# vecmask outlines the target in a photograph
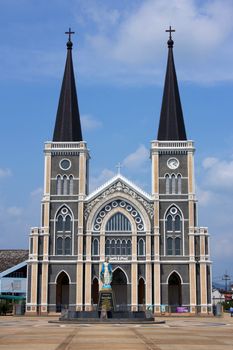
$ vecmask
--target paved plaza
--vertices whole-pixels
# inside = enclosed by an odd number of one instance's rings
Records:
[[[48,323],[49,320],[57,320],[57,318],[45,317],[14,317],[10,316],[4,317],[0,317],[0,350],[19,350],[28,349],[32,350],[36,349],[45,350],[106,350],[132,350],[165,350],[169,349],[176,350],[226,350],[233,350],[233,319],[228,314],[220,318],[196,318],[180,317],[164,318],[165,324],[110,324],[66,324]]]

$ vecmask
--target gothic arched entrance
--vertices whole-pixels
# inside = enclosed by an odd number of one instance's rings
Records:
[[[172,307],[172,311],[175,312],[176,310],[175,306],[181,306],[182,304],[181,285],[181,280],[178,274],[174,272],[171,275],[169,278],[168,285],[168,305]]]
[[[98,304],[99,294],[99,283],[97,278],[94,278],[92,284],[92,300],[93,304]]]
[[[145,283],[143,278],[140,278],[138,284],[138,305],[142,306],[143,305],[145,304]]]
[[[61,312],[62,309],[67,309],[69,306],[69,279],[67,275],[63,270],[59,275],[57,279],[56,288],[56,312]]]
[[[115,301],[115,302],[117,310],[126,310],[127,308],[127,279],[125,273],[119,268],[118,268],[113,272],[112,287],[114,293]]]

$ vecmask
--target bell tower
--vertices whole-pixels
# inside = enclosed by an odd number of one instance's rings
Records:
[[[41,207],[41,227],[31,229],[30,238],[30,251],[28,269],[28,288],[27,313],[33,314],[38,313],[45,314],[49,312],[58,312],[64,304],[75,310],[82,309],[83,301],[83,260],[84,200],[88,192],[88,168],[89,152],[85,141],[83,141],[78,103],[72,57],[72,50],[73,44],[70,36],[75,33],[69,29],[68,34],[66,63],[60,95],[53,137],[53,141],[45,142],[44,192]]]
[[[195,191],[194,164],[194,142],[187,139],[173,55],[174,42],[171,35],[174,31],[170,26],[169,31],[167,66],[157,140],[152,142],[151,148],[152,170],[152,192],[154,203],[154,243],[155,247],[154,276],[154,297],[155,311],[159,312],[160,305],[167,305],[171,312],[176,312],[175,308],[186,305],[190,313],[200,312],[205,313],[211,308],[211,263],[209,259],[208,236],[208,229],[197,227],[197,203]]]

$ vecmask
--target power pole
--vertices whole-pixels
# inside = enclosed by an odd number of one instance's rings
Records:
[[[230,277],[227,273],[227,271],[226,271],[222,278],[223,281],[224,279],[225,283],[225,291],[229,290],[228,289],[228,282],[231,278]]]

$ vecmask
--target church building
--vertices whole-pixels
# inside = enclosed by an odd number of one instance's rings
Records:
[[[168,59],[157,139],[151,142],[151,180],[151,193],[147,193],[119,173],[93,192],[89,194],[89,150],[87,144],[83,139],[73,67],[71,32],[67,43],[67,56],[52,142],[45,142],[44,191],[41,206],[41,227],[32,227],[29,239],[28,279],[26,312],[30,315],[59,313],[62,309],[91,311],[97,308],[99,291],[101,287],[100,273],[102,264],[107,256],[112,266],[113,272],[112,288],[114,293],[116,309],[136,311],[150,309],[156,314],[163,312],[183,312],[207,314],[211,311],[211,267],[208,228],[198,227],[197,214],[197,201],[195,191],[194,162],[194,142],[187,139],[175,68],[173,53],[173,42],[170,27],[168,45]]]

